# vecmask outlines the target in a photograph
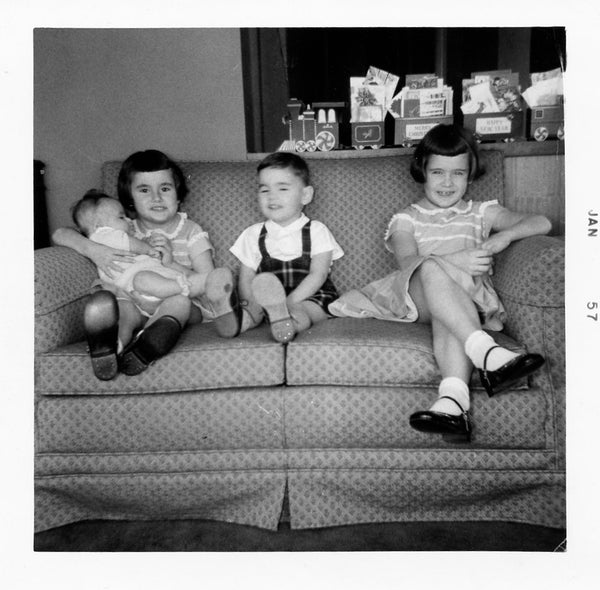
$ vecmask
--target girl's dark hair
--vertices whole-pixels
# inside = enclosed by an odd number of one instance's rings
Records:
[[[290,152],[275,152],[265,157],[259,164],[257,168],[257,173],[264,169],[269,168],[291,169],[293,173],[301,179],[305,186],[310,186],[310,174],[308,165],[302,157]]]
[[[476,140],[470,131],[457,125],[449,125],[439,124],[428,132],[420,142],[415,150],[410,169],[411,176],[419,183],[424,183],[426,179],[426,167],[430,155],[455,156],[468,153],[469,161],[469,181],[475,180],[485,173],[485,169],[481,163]]]
[[[180,203],[184,200],[189,191],[182,171],[178,164],[163,153],[157,150],[147,150],[143,151],[139,151],[129,156],[123,163],[119,172],[118,179],[118,197],[125,209],[130,211],[134,210],[134,205],[131,193],[131,185],[134,175],[139,172],[154,172],[162,170],[171,170],[178,199]]]

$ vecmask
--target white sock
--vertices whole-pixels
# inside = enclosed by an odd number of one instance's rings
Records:
[[[470,398],[468,385],[464,381],[457,377],[448,377],[441,380],[438,390],[439,399],[430,407],[431,411],[441,412],[453,415],[457,415],[461,414],[460,408],[451,400],[454,399],[466,412],[470,407]],[[453,399],[446,399],[448,397]]]
[[[508,362],[519,355],[503,347],[499,347],[491,336],[482,330],[476,330],[467,339],[465,343],[465,352],[471,360],[476,368],[483,369],[487,352],[493,347],[497,347],[492,350],[487,357],[486,366],[487,370],[495,371]]]

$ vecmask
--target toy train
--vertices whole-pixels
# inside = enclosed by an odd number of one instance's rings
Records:
[[[278,151],[316,152],[316,150],[323,151],[329,151],[339,147],[339,127],[341,115],[339,110],[346,106],[344,102],[316,102],[306,107],[302,101],[294,98],[287,103],[288,112],[283,118],[283,122],[288,128],[288,139],[284,141]]]
[[[556,106],[539,106],[531,108],[528,114],[529,123],[528,128],[530,138],[540,141],[545,141],[548,137],[564,140],[565,133],[564,130],[564,105],[558,105]]]
[[[564,105],[556,106],[541,106],[510,113],[496,113],[465,115],[463,125],[473,131],[478,141],[502,141],[507,142],[529,139],[544,141],[549,138],[564,140]],[[345,102],[316,102],[306,107],[299,99],[290,99],[287,105],[288,111],[282,120],[288,129],[288,138],[279,146],[279,151],[292,151],[303,152],[328,151],[340,148],[340,125]],[[410,146],[418,142],[427,130],[439,123],[452,123],[452,115],[435,121],[431,118],[411,120],[396,119],[393,133],[395,145]],[[351,146],[360,150],[366,147],[377,149],[384,145],[385,126],[383,121],[374,122],[350,122],[352,135]],[[416,124],[414,130],[407,125],[412,122]]]

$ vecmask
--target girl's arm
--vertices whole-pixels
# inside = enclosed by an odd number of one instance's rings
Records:
[[[472,276],[478,276],[490,271],[492,262],[492,257],[489,251],[483,248],[473,249],[466,249],[450,254],[440,255],[439,258],[443,258]],[[401,231],[395,231],[389,238],[390,244],[400,270],[404,270],[416,261],[423,257],[418,255],[418,249],[416,241],[412,233]]]
[[[104,245],[93,242],[74,229],[70,228],[59,228],[53,233],[52,238],[54,244],[71,248],[80,254],[90,259],[98,268],[112,278],[117,274],[122,271],[122,267],[117,264],[119,262],[134,262],[134,257],[131,253],[125,250],[117,250]]]
[[[299,303],[307,299],[316,293],[324,284],[328,276],[333,254],[331,250],[328,252],[323,252],[312,257],[309,273],[292,292],[288,295],[287,299],[289,303]]]
[[[544,216],[513,212],[507,209],[502,208],[495,216],[491,224],[492,231],[495,232],[481,245],[492,254],[500,252],[506,248],[514,241],[530,236],[547,234],[551,229],[551,222]]]
[[[421,258],[418,254],[418,249],[416,241],[412,233],[404,231],[396,231],[390,235],[389,240],[390,246],[400,270],[404,270],[412,264],[418,259]]]

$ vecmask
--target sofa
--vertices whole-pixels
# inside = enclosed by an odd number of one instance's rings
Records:
[[[440,377],[432,352],[430,327],[369,319],[334,318],[313,327],[285,346],[272,340],[265,324],[234,339],[219,338],[211,322],[188,326],[174,349],[138,376],[101,381],[93,376],[82,328],[82,312],[97,272],[91,262],[67,248],[51,247],[35,251],[35,529],[39,531],[87,519],[210,519],[273,529],[284,519],[295,529],[373,522],[430,521],[508,521],[565,528],[565,401],[564,242],[557,237],[539,236],[518,241],[496,257],[493,280],[509,316],[499,342],[515,350],[527,349],[545,355],[543,368],[505,393],[489,399],[474,372],[472,382],[473,441],[458,444],[410,429],[408,418],[413,411],[427,408],[435,398]],[[333,266],[332,277],[340,292],[358,287],[394,269],[393,256],[384,249],[383,236],[391,215],[417,198],[419,189],[409,174],[410,150],[332,152],[322,156],[308,154],[316,196],[305,213],[327,224],[346,253]],[[237,266],[228,249],[242,229],[260,219],[255,196],[256,160],[181,163],[191,190],[182,208],[208,231],[216,250],[216,265]],[[469,189],[472,199],[504,199],[504,156],[501,150],[482,151],[487,173]],[[119,161],[102,165],[102,190],[115,196]]]

